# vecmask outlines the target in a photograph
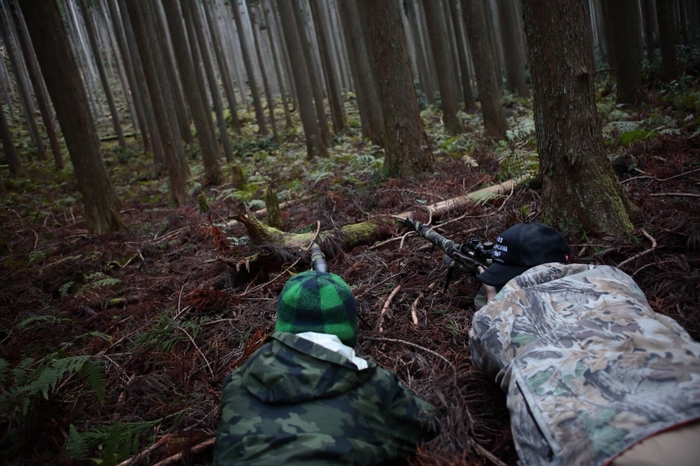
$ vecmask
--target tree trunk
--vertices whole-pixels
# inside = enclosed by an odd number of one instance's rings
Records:
[[[511,0],[497,0],[500,26],[506,73],[506,88],[520,97],[527,97],[529,93],[525,78],[525,58],[521,53],[521,49],[519,41],[519,25],[517,19],[517,1]]]
[[[174,115],[174,106],[169,81],[164,75],[165,71],[161,50],[156,37],[154,20],[150,2],[143,2],[139,0],[125,0],[137,43],[151,100],[155,115],[160,137],[163,144],[166,165],[170,182],[170,192],[176,205],[185,205],[189,200],[186,184],[189,173],[184,156],[184,150],[180,136],[167,115]]]
[[[654,60],[655,51],[654,34],[656,22],[655,17],[655,11],[654,0],[641,0],[642,11],[644,30],[646,53],[646,57],[649,64],[653,64]]]
[[[89,45],[95,61],[99,76],[108,105],[112,121],[112,125],[119,142],[120,148],[126,148],[126,143],[120,121],[107,75],[103,64],[100,47],[98,45],[95,30],[90,13],[87,6],[86,0],[79,0],[78,5],[82,13],[88,37]]]
[[[172,103],[171,123],[173,131],[178,130],[177,133],[187,144],[193,144],[194,138],[191,129],[191,119],[185,101],[184,93],[180,82],[173,55],[173,51],[169,41],[169,37],[160,0],[149,0],[148,3],[152,11],[153,25],[155,33],[153,37],[155,42],[152,45],[160,47],[160,56],[162,60],[164,73],[162,74],[161,79],[167,79],[168,81],[171,94],[171,98],[166,99],[166,103]]]
[[[223,106],[216,79],[210,54],[204,38],[202,21],[196,0],[184,0],[182,4],[187,28],[190,47],[194,63],[202,63],[204,70],[204,76],[200,76],[200,81],[206,77],[211,95],[219,131],[219,136],[222,143],[226,159],[229,163],[234,160],[233,153],[228,133],[223,111]],[[201,68],[196,66],[195,71],[199,68],[199,73],[201,73]],[[236,112],[232,107],[231,112]],[[204,86],[202,81],[200,87]]]
[[[311,85],[305,58],[301,48],[301,41],[294,17],[292,0],[277,0],[285,42],[292,64],[292,71],[295,83],[299,109],[305,134],[307,149],[307,158],[311,160],[314,156],[327,157],[327,149],[323,142],[315,112],[311,94]]]
[[[420,78],[420,87],[429,105],[435,105],[434,92],[434,88],[432,78],[431,69],[424,45],[424,39],[421,30],[414,0],[409,0],[404,3],[407,12],[408,22],[410,26],[412,36],[414,37],[414,43],[416,55],[417,66]]]
[[[503,91],[504,87],[504,83],[502,76],[504,67],[503,63],[502,46],[500,42],[500,36],[496,36],[495,19],[495,15],[492,0],[483,0],[484,19],[486,28],[488,32],[488,41],[490,46],[496,72],[497,81],[500,91]]]
[[[441,106],[445,128],[449,134],[453,135],[461,133],[464,129],[458,116],[457,100],[455,96],[454,81],[451,77],[450,56],[444,33],[445,26],[442,15],[442,9],[439,2],[432,0],[424,0],[423,5],[429,33],[431,46],[435,62],[441,99]]]
[[[357,6],[357,0],[347,0],[336,3],[339,13],[345,38],[345,43],[348,48],[350,65],[356,89],[357,102],[362,122],[363,136],[368,137],[374,144],[379,145],[383,144],[383,136],[384,126],[380,100],[368,54],[368,49],[365,43],[365,35],[363,31],[360,17]]]
[[[459,64],[460,76],[460,81],[464,97],[464,107],[465,111],[470,113],[475,112],[477,108],[471,84],[466,46],[462,24],[462,18],[459,11],[458,0],[448,0],[450,11],[450,15],[455,36]]]
[[[111,27],[118,52],[123,67],[126,80],[123,84],[123,90],[125,94],[130,94],[135,112],[135,127],[138,127],[143,141],[144,151],[148,151],[152,150],[149,130],[145,114],[143,99],[136,79],[132,61],[125,39],[124,29],[114,0],[103,0],[107,5],[109,15],[105,12],[107,27]]]
[[[320,0],[310,0],[310,5],[313,17],[324,73],[326,80],[326,86],[328,90],[328,97],[334,131],[337,133],[345,129],[345,115],[341,91],[331,53],[331,44],[327,27],[328,20],[325,15],[325,10]]]
[[[64,165],[62,152],[56,131],[50,102],[46,92],[44,81],[40,71],[27,29],[17,0],[10,0],[10,8],[19,40],[20,46],[24,55],[29,77],[31,81],[49,140],[54,159],[54,164],[57,169],[62,169]]]
[[[187,98],[197,132],[197,137],[199,141],[205,170],[204,184],[220,185],[224,180],[219,161],[221,157],[215,134],[211,113],[206,107],[204,99],[204,91],[198,84],[185,33],[181,11],[178,3],[174,2],[165,8],[171,39],[185,94]]]
[[[268,131],[261,100],[250,55],[247,37],[246,37],[237,0],[233,0],[231,4],[231,8],[233,12],[242,52],[242,56],[248,79],[248,83],[252,94],[256,117],[259,129],[259,133],[263,135],[267,135]]]
[[[289,109],[288,95],[280,65],[280,59],[277,50],[276,42],[273,32],[273,24],[271,21],[269,10],[264,1],[261,1],[261,7],[264,13],[267,27],[267,33],[272,55],[273,61],[275,68],[275,73],[280,91],[285,118],[285,125],[288,130],[294,127],[291,118],[291,113]]]
[[[611,22],[613,33],[612,39],[616,66],[615,67],[617,87],[617,103],[634,104],[638,99],[641,86],[641,40],[640,19],[637,6],[639,0],[617,0],[610,3],[608,11],[609,15],[604,20]]]
[[[278,133],[274,111],[275,107],[264,61],[262,54],[260,37],[256,11],[252,9],[248,1],[246,0],[247,8],[250,16],[254,42],[254,48],[256,52],[256,56],[261,73],[268,109],[270,119],[270,123],[272,127],[274,139],[279,142],[280,138]]]
[[[18,156],[15,144],[12,138],[8,123],[6,118],[4,109],[2,105],[0,105],[0,140],[11,175],[16,175],[22,172],[22,164]]]
[[[669,1],[660,0],[656,0],[656,8],[659,31],[659,37],[662,60],[662,72],[664,80],[669,81],[676,79],[678,72],[678,62],[676,50],[677,38],[677,34],[674,22],[672,6]]]
[[[307,66],[313,95],[317,118],[322,139],[325,146],[329,146],[332,142],[324,105],[324,93],[318,75],[318,71],[314,57],[312,45],[308,37],[305,18],[301,8],[301,4],[299,0],[292,0],[293,11],[297,25],[304,55]]]
[[[118,7],[120,12],[121,20],[124,29],[125,39],[133,67],[139,96],[142,100],[142,105],[146,122],[152,145],[153,150],[154,172],[158,177],[162,174],[165,163],[165,149],[161,139],[156,120],[156,116],[147,84],[144,69],[137,46],[131,19],[130,18],[124,0],[122,0]]]
[[[46,159],[46,152],[34,115],[35,112],[31,92],[31,85],[25,80],[26,75],[24,71],[22,57],[15,41],[15,29],[4,2],[0,6],[0,16],[2,16],[0,26],[0,36],[5,44],[5,48],[10,62],[10,66],[14,72],[16,82],[19,89],[20,100],[27,124],[28,131],[31,139],[37,151],[37,157],[41,160]]]
[[[242,132],[241,124],[237,112],[238,105],[236,100],[234,87],[222,48],[221,37],[213,19],[210,6],[208,1],[204,1],[203,3],[206,18],[212,38],[213,47],[217,63],[219,68],[225,95],[226,95],[229,105],[229,109],[232,119],[232,126],[235,133],[241,136]],[[227,160],[232,160],[232,154],[227,154]]]
[[[384,168],[385,175],[396,177],[407,176],[432,169],[434,161],[426,133],[424,129],[415,93],[402,22],[398,3],[393,0],[364,0],[367,11],[368,26],[372,42],[372,48],[377,69],[384,120],[385,155]]]
[[[496,139],[503,139],[506,135],[507,125],[500,97],[498,82],[498,77],[488,39],[483,4],[483,0],[461,0],[462,9],[475,71],[486,135]]]
[[[76,74],[77,64],[71,50],[67,34],[63,25],[57,1],[35,0],[20,0],[20,4],[46,84],[54,106],[69,152],[83,200],[87,227],[90,232],[97,234],[105,234],[116,230],[123,225],[117,210],[119,202],[114,191],[100,152],[99,141],[95,124],[89,109],[88,99],[80,79],[80,75]]]
[[[622,235],[633,230],[628,213],[630,206],[606,154],[595,103],[593,57],[591,44],[588,39],[590,26],[588,5],[577,0],[523,0],[523,11],[531,67],[540,170],[543,179],[542,198],[546,221],[561,231],[587,231],[596,234]],[[571,38],[565,47],[561,46],[561,37]]]

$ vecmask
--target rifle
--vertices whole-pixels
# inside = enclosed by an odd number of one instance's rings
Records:
[[[312,270],[320,272],[329,273],[329,267],[324,254],[317,243],[314,242],[311,247],[311,266]]]
[[[442,263],[448,270],[446,275],[444,288],[447,289],[454,270],[470,273],[475,275],[479,266],[486,268],[491,265],[494,253],[494,246],[492,242],[488,241],[484,242],[480,239],[476,237],[471,237],[466,244],[458,243],[441,235],[427,225],[408,217],[404,219],[405,223],[427,240],[440,248],[445,252]]]

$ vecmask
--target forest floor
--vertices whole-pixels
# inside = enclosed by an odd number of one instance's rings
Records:
[[[99,238],[87,233],[73,176],[31,166],[27,179],[5,181],[0,219],[0,387],[0,445],[5,461],[14,464],[94,464],[92,457],[113,465],[144,452],[128,464],[210,464],[223,379],[257,348],[274,327],[276,299],[291,271],[286,266],[262,276],[242,279],[231,265],[259,249],[247,243],[247,231],[231,219],[242,212],[242,200],[259,209],[262,190],[271,183],[280,193],[285,231],[293,232],[327,230],[364,220],[412,210],[426,218],[420,207],[450,199],[512,177],[536,164],[532,113],[526,102],[512,99],[506,104],[512,129],[509,142],[495,145],[481,139],[478,115],[464,116],[471,132],[459,137],[446,137],[434,112],[425,114],[438,161],[436,172],[403,179],[386,179],[378,175],[381,154],[359,138],[357,126],[337,138],[330,160],[305,162],[303,143],[290,136],[280,147],[269,138],[238,145],[246,164],[247,191],[235,190],[230,184],[216,188],[192,187],[207,198],[210,210],[202,213],[196,205],[174,208],[168,200],[166,180],[150,177],[147,157],[115,148],[104,155],[123,205],[121,213],[127,228]],[[354,290],[361,320],[359,339],[360,352],[399,374],[400,378],[443,412],[441,435],[421,448],[415,462],[424,465],[516,464],[517,458],[512,441],[504,393],[472,366],[467,341],[477,284],[473,276],[463,275],[443,289],[445,269],[441,267],[441,251],[397,224],[384,241],[359,246],[329,258],[330,269],[344,278]],[[632,215],[635,231],[628,236],[569,236],[574,261],[618,266],[635,279],[656,311],[677,319],[695,339],[700,339],[700,92],[696,79],[687,78],[682,88],[648,92],[646,103],[626,109],[601,99],[607,146],[624,189],[636,207]],[[539,220],[542,206],[538,186],[532,182],[508,193],[447,211],[432,223],[441,233],[462,243],[472,236],[490,239],[514,223]],[[81,355],[98,362],[105,380],[91,374]]]

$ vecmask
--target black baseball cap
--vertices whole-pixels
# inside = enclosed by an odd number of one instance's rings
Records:
[[[494,252],[493,263],[482,273],[476,278],[485,284],[500,288],[513,278],[534,266],[551,262],[568,263],[570,248],[563,236],[550,226],[534,222],[526,222],[510,227],[498,236],[494,245]]]

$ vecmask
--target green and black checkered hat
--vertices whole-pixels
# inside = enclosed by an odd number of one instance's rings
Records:
[[[315,271],[307,271],[290,278],[285,285],[280,296],[277,307],[277,317],[275,331],[294,333],[313,332],[337,335],[344,344],[354,348],[356,343],[357,327],[357,312],[355,300],[350,288],[338,275]]]

